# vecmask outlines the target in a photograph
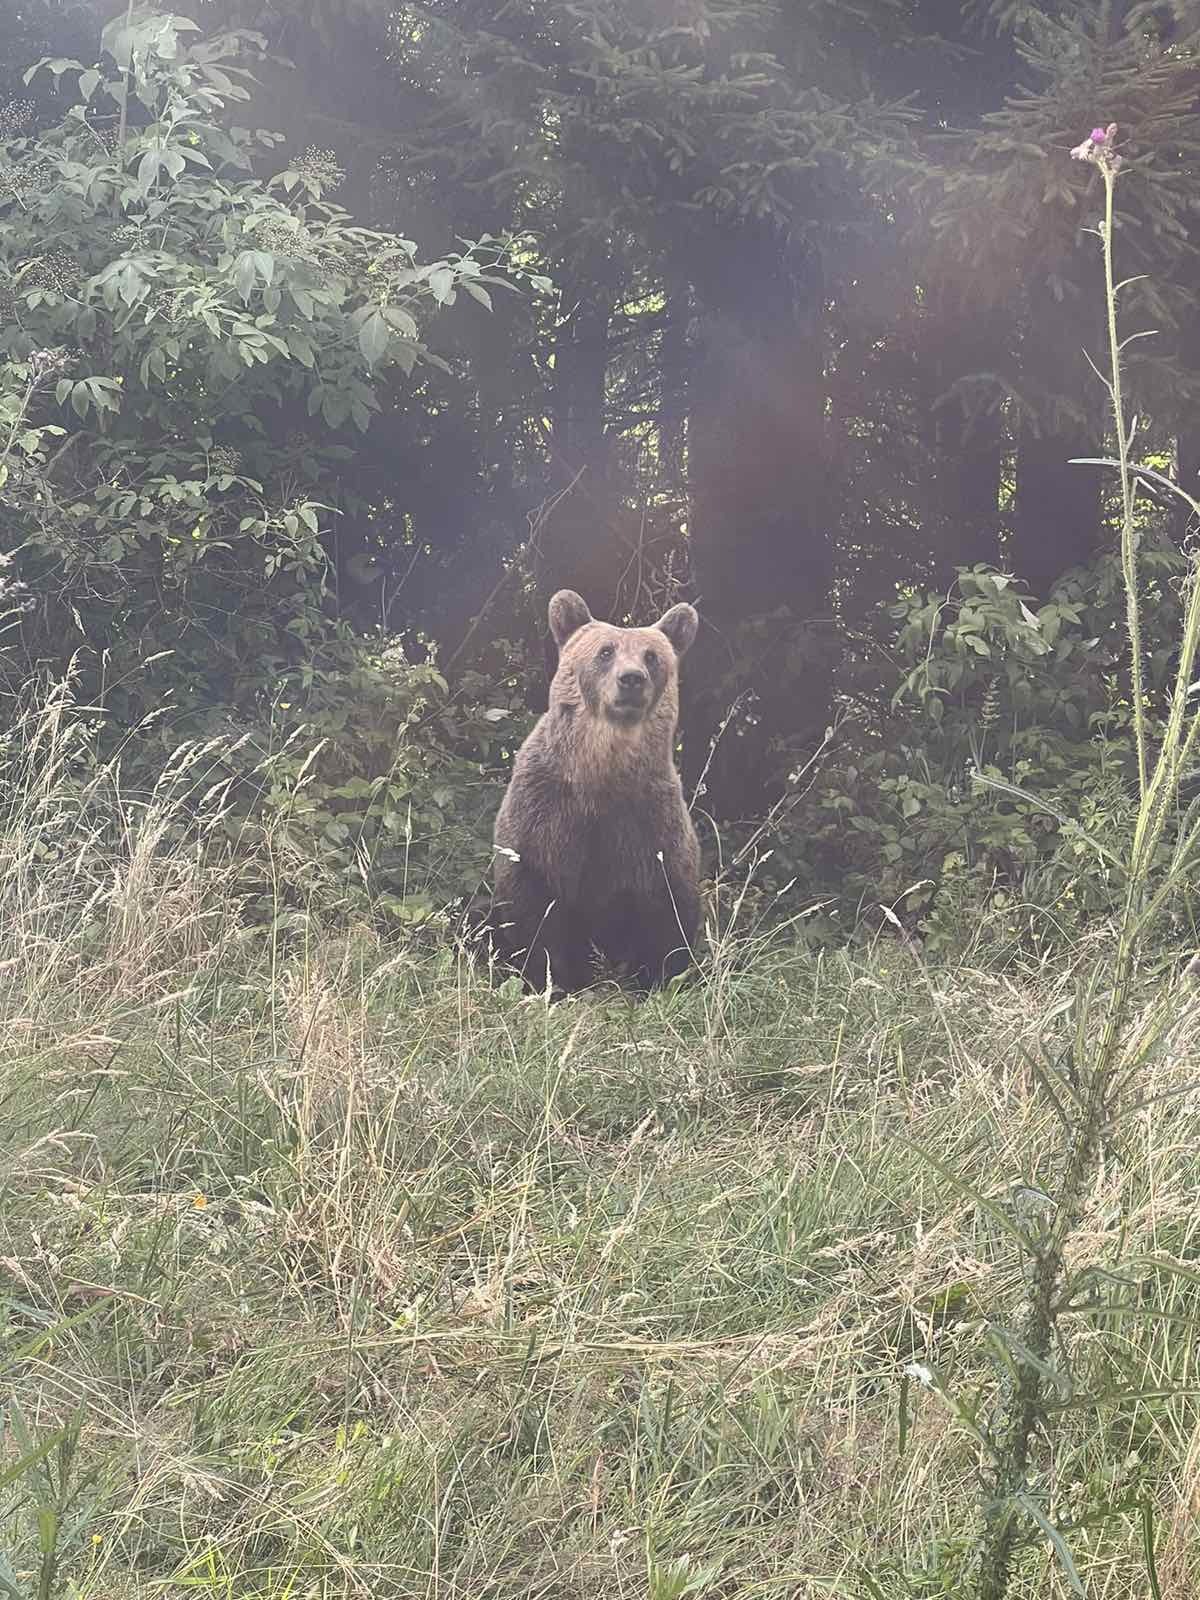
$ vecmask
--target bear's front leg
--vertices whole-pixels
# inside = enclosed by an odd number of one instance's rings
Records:
[[[634,919],[635,981],[640,989],[652,988],[686,972],[692,964],[700,926],[700,904],[698,891],[669,873],[660,886],[659,893],[640,908],[641,914]]]
[[[587,942],[580,932],[579,922],[570,907],[557,900],[542,875],[521,862],[506,874],[498,900],[499,923],[505,924],[501,936],[511,962],[531,992],[542,993],[548,986],[569,992],[586,986],[590,973]]]

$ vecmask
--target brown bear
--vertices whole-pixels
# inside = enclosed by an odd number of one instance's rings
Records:
[[[698,929],[700,850],[673,758],[678,712],[678,663],[695,638],[699,621],[693,606],[677,603],[651,628],[623,628],[595,621],[579,594],[564,589],[549,602],[549,625],[560,652],[547,710],[522,745],[494,828],[495,888],[491,920],[495,940],[532,989],[578,990],[589,982],[593,947],[615,962],[631,962],[638,985],[646,989],[687,969]]]

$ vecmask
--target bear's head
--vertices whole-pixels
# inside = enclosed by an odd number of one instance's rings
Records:
[[[673,727],[678,711],[678,662],[694,640],[700,623],[694,607],[683,602],[672,607],[650,628],[623,628],[594,620],[583,598],[571,590],[556,592],[549,604],[549,624],[560,654],[551,693],[552,705],[581,706],[615,726],[634,730],[657,714],[668,717]]]

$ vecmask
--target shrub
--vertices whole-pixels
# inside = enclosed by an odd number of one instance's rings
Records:
[[[418,914],[417,884],[457,893],[480,865],[480,774],[511,709],[504,700],[470,704],[482,685],[465,682],[454,697],[424,652],[357,638],[338,619],[326,552],[337,480],[391,386],[439,358],[424,340],[424,324],[463,295],[489,306],[489,285],[521,281],[502,242],[488,240],[454,257],[422,264],[411,239],[358,227],[326,197],[341,177],[327,153],[294,154],[273,178],[255,174],[276,141],[230,123],[262,41],[240,30],[205,39],[187,18],[137,9],[107,25],[100,65],[53,59],[36,65],[75,101],[54,126],[4,139],[0,161],[0,560],[9,566],[0,600],[7,628],[9,716],[22,704],[27,680],[69,677],[77,702],[93,708],[91,758],[101,766],[120,750],[125,778],[150,793],[179,746],[206,750],[202,769],[230,790],[226,824],[244,844],[260,828],[294,840],[303,883],[365,888],[394,915]]]
[[[62,661],[82,649],[82,670],[126,721],[170,695],[175,718],[213,704],[238,705],[302,665],[324,635],[331,610],[324,543],[334,515],[321,494],[351,454],[345,428],[367,429],[388,384],[439,358],[424,343],[421,322],[463,292],[485,302],[505,247],[487,242],[455,258],[421,264],[412,240],[359,227],[322,196],[340,177],[323,153],[311,151],[265,182],[251,165],[274,141],[227,124],[260,41],[241,31],[199,40],[194,22],[138,10],[105,28],[101,66],[56,60],[32,68],[76,85],[76,101],[56,126],[0,145],[0,291],[8,310],[0,336],[0,420],[4,421],[5,546],[39,604],[21,628],[27,653]],[[169,664],[117,686],[130,666],[156,654]]]
[[[853,666],[835,749],[787,817],[772,866],[776,878],[796,879],[807,893],[833,896],[837,913],[813,924],[818,928],[878,927],[881,905],[921,930],[931,951],[960,948],[966,931],[1000,945],[1073,937],[1092,920],[1113,915],[1121,889],[1093,844],[1110,847],[1125,836],[1136,805],[1137,766],[1129,696],[1121,669],[1125,603],[1118,555],[1066,575],[1044,605],[1034,604],[1012,577],[984,566],[961,570],[949,594],[911,592],[891,607],[894,629],[882,673],[871,656]],[[1173,581],[1184,563],[1177,548],[1147,543],[1142,556],[1153,631],[1146,654],[1151,717],[1171,668],[1181,612]]]

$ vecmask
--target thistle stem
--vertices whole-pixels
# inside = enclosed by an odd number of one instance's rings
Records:
[[[1110,357],[1109,391],[1113,407],[1122,499],[1121,560],[1131,654],[1131,679],[1139,779],[1139,808],[1129,847],[1125,895],[1109,993],[1094,1053],[1078,1062],[1080,1100],[1070,1133],[1052,1222],[1039,1239],[1026,1245],[1034,1261],[1021,1336],[1028,1356],[1018,1360],[998,1409],[990,1469],[985,1480],[977,1600],[1007,1600],[1021,1532],[1021,1497],[1026,1495],[1032,1440],[1046,1419],[1045,1374],[1055,1347],[1062,1283],[1067,1274],[1067,1245],[1084,1209],[1103,1129],[1111,1122],[1122,1082],[1120,1077],[1139,955],[1148,923],[1145,903],[1156,852],[1178,793],[1182,751],[1189,750],[1197,728],[1186,729],[1187,691],[1200,642],[1200,588],[1193,573],[1188,595],[1182,652],[1165,736],[1151,776],[1148,768],[1133,475],[1130,464],[1131,438],[1124,416],[1112,244],[1115,165],[1107,148],[1099,164],[1105,188],[1103,250]]]
[[[1120,350],[1117,325],[1117,303],[1113,272],[1113,227],[1115,172],[1109,162],[1101,166],[1105,195],[1103,245],[1110,366],[1109,387],[1114,415],[1122,501],[1121,558],[1131,656],[1131,688],[1140,798],[1145,799],[1148,781],[1143,674],[1143,656],[1137,570],[1136,531],[1134,523],[1134,482],[1129,465],[1130,441],[1124,415]]]

